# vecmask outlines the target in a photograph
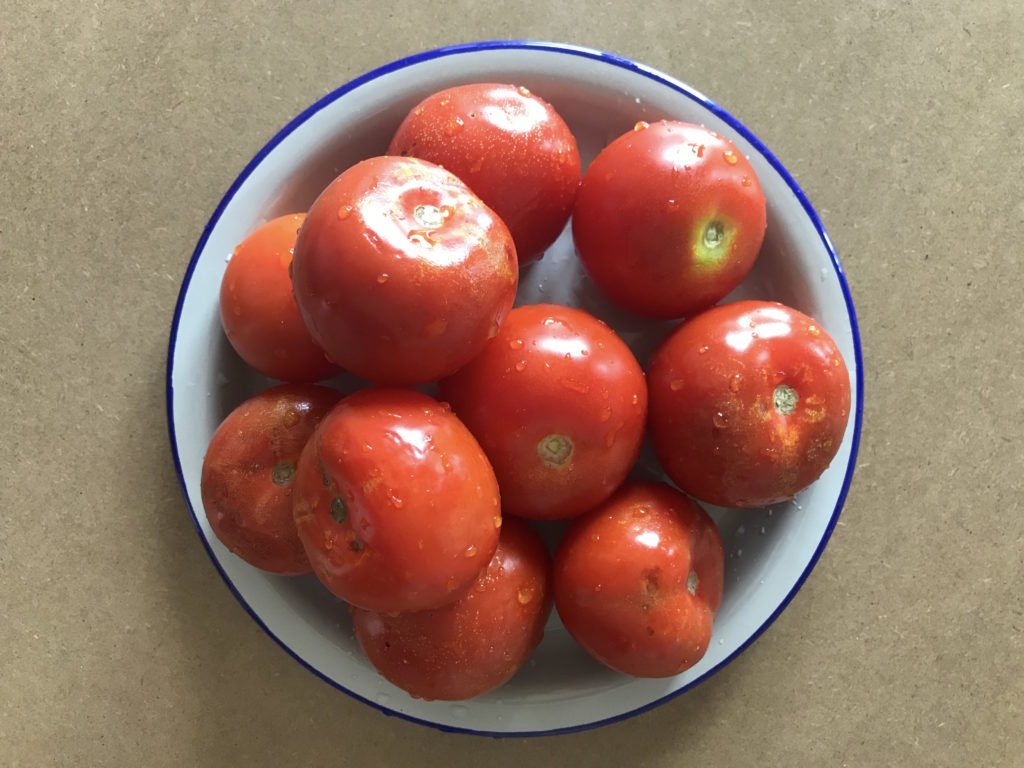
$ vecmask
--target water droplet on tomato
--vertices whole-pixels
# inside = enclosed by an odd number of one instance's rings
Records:
[[[712,416],[712,421],[714,426],[719,429],[724,429],[728,424],[727,418],[723,412],[718,411]]]
[[[735,393],[739,391],[741,384],[742,378],[741,374],[736,373],[730,379],[729,384],[729,390]]]
[[[638,121],[634,126],[633,130],[636,132],[646,129],[650,126],[646,121]]]
[[[639,395],[638,393],[634,393],[631,397],[631,403],[635,406],[639,404]]]
[[[741,180],[742,186],[747,187],[752,186],[752,181],[750,177],[746,175],[744,175]]]
[[[517,90],[520,95],[524,97],[528,97],[531,96],[531,91],[527,88],[523,86],[518,86]]]
[[[560,384],[567,389],[584,395],[589,393],[590,389],[589,385],[584,382],[581,382],[568,377],[564,377],[558,380]],[[571,359],[571,356],[567,355],[567,359]]]
[[[534,594],[534,590],[529,588],[520,588],[517,592],[517,599],[520,605],[527,605],[533,600]]]
[[[414,111],[414,115],[418,116],[422,115],[423,111],[423,107],[417,107]]]
[[[684,381],[681,379],[675,379],[670,382],[670,389],[673,391],[679,391],[684,385]]]
[[[808,325],[808,333],[814,336],[819,336],[820,332],[816,325]]]
[[[387,493],[388,497],[391,502],[393,507],[397,509],[402,509],[404,506],[404,500],[399,497],[395,494],[393,490],[389,490]]]
[[[510,340],[509,344],[509,348],[513,350],[517,350],[521,349],[524,345],[524,343],[522,339],[517,338],[517,339]]]
[[[709,346],[707,345],[702,345],[698,350],[699,355],[700,354],[704,354],[709,351]]]
[[[733,165],[738,162],[738,158],[735,153],[731,150],[726,150],[723,154],[724,159],[728,164]]]
[[[475,557],[477,553],[477,549],[475,545],[469,545],[464,552],[464,558],[471,558]]]
[[[389,278],[389,273],[381,273],[377,276],[376,280],[378,284],[383,284],[387,282]]]
[[[500,529],[502,525],[502,518],[499,516],[495,516],[494,519],[494,525],[495,529]]]
[[[496,321],[492,321],[488,331],[488,338],[490,339],[495,337],[500,329],[500,324]]]
[[[349,204],[339,208],[337,215],[339,220],[344,220],[348,218],[351,214],[353,209]]]
[[[514,367],[517,372],[521,372],[525,369],[527,364],[525,360],[520,360],[515,363]]]

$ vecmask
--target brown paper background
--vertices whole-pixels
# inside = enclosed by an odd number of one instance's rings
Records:
[[[1018,766],[1024,764],[1024,512],[1021,507],[1023,396],[1020,311],[1024,159],[1024,7],[1014,0],[873,2],[421,3],[103,2],[3,0],[0,11],[0,766],[412,766],[574,764],[618,766]],[[578,735],[511,741],[447,735],[378,714],[306,673],[254,624],[223,586],[194,532],[173,473],[165,427],[164,382],[167,334],[179,283],[202,227],[236,173],[280,126],[325,92],[373,66],[439,44],[507,36],[571,41],[634,57],[685,80],[723,105],[760,136],[789,168],[824,218],[849,275],[863,332],[867,400],[860,462],[844,515],[816,570],[781,618],[740,658],[693,692],[626,722]]]

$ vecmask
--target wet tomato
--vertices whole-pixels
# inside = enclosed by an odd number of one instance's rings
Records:
[[[338,373],[338,368],[327,359],[323,350],[314,341],[301,316],[293,295],[289,271],[298,230],[304,219],[305,214],[292,214],[275,218],[256,229],[236,248],[223,276],[220,293],[220,313],[223,327],[231,345],[247,364],[269,377],[285,381],[310,382],[328,378]]]
[[[643,372],[629,348],[607,325],[582,310],[557,305],[534,305],[514,308],[492,343],[466,367],[440,383],[440,396],[448,402],[481,443],[494,468],[501,490],[503,510],[507,513],[536,519],[565,518],[580,514],[609,497],[623,481],[637,458],[643,436],[648,397]]]
[[[227,548],[250,564],[267,571],[289,575],[308,573],[312,569],[297,534],[292,514],[293,481],[301,451],[323,416],[336,404],[340,397],[334,390],[310,384],[286,384],[266,390],[238,406],[215,431],[204,459],[201,476],[201,498],[211,529]]]
[[[358,607],[389,613],[435,608],[457,599],[485,568],[496,547],[501,522],[498,488],[492,469],[478,443],[447,406],[412,390],[364,389],[346,398],[324,419],[302,454],[297,471],[293,511],[299,534],[315,573],[331,592]]]
[[[414,156],[438,163],[462,179],[507,224],[514,239],[520,266],[540,257],[561,233],[570,215],[581,176],[581,163],[576,141],[566,123],[550,105],[525,88],[491,83],[461,85],[433,94],[410,111],[391,142],[389,154]]]
[[[713,521],[700,507],[666,484],[645,483],[626,485],[601,507],[573,522],[556,551],[554,566],[554,590],[556,607],[566,629],[594,657],[614,670],[641,677],[673,676],[696,664],[706,652],[723,591],[724,556],[721,540]]]
[[[333,361],[357,375],[379,384],[407,385],[427,382],[451,373],[473,358],[494,334],[513,304],[518,277],[515,249],[506,225],[450,172],[425,161],[398,157],[379,157],[360,162],[337,177],[315,201],[299,233],[293,266],[295,299],[313,335]]]
[[[539,537],[522,523],[511,518],[504,521],[495,555],[468,592],[451,604],[435,610],[391,615],[357,609],[352,610],[357,639],[372,664],[385,678],[417,698],[449,700],[468,699],[504,684],[520,669],[540,642],[551,607],[550,566],[549,556]]]
[[[814,319],[775,302],[745,301],[718,306],[683,323],[656,351],[649,366],[650,427],[654,448],[667,474],[686,492],[707,502],[725,506],[756,507],[792,498],[825,470],[840,447],[850,413],[851,390],[848,370],[834,341]]]
[[[582,263],[598,289],[623,308],[647,317],[668,318],[690,316],[718,302],[742,281],[756,260],[766,228],[766,204],[758,179],[748,160],[729,140],[697,125],[663,120],[649,125],[642,123],[607,146],[588,167],[572,215],[574,240]]]

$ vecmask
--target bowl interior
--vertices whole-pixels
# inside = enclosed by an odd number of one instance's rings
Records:
[[[294,656],[328,681],[386,710],[442,727],[496,733],[534,733],[584,727],[640,710],[700,680],[743,648],[784,606],[820,553],[841,506],[855,449],[859,412],[852,417],[838,455],[824,475],[793,502],[750,512],[709,508],[722,533],[727,558],[725,594],[708,652],[700,663],[677,678],[636,680],[606,670],[579,650],[553,614],[541,647],[523,670],[505,687],[470,702],[455,704],[414,700],[379,677],[357,649],[346,607],[324,590],[313,576],[293,579],[265,575],[229,553],[210,532],[198,490],[205,447],[218,424],[239,402],[272,383],[249,370],[236,356],[221,331],[216,300],[229,253],[254,227],[277,215],[305,210],[335,176],[354,162],[384,151],[392,133],[408,110],[427,94],[455,83],[490,80],[524,85],[553,104],[575,132],[585,164],[607,143],[640,121],[667,117],[701,123],[731,138],[752,161],[768,201],[768,230],[761,256],[747,281],[727,300],[750,297],[779,300],[814,316],[836,340],[849,366],[855,402],[859,404],[856,329],[839,270],[826,239],[795,189],[755,139],[748,140],[715,105],[668,77],[602,54],[563,47],[495,44],[424,54],[356,80],[302,114],[258,155],[229,192],[201,240],[183,289],[170,351],[169,407],[172,435],[184,491],[202,538],[229,585],[258,621]],[[629,343],[643,365],[673,324],[644,321],[616,310],[598,295],[578,266],[568,227],[543,260],[523,270],[518,303],[556,302],[579,306],[605,319]],[[649,449],[644,449],[637,475],[663,477]],[[360,383],[342,376],[334,385],[354,390]]]

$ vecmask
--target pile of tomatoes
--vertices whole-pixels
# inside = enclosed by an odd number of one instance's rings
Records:
[[[254,566],[279,574],[313,574],[350,607],[359,644],[381,674],[416,697],[466,699],[506,683],[537,647],[552,606],[581,647],[612,669],[638,676],[673,676],[698,662],[707,648],[723,589],[723,548],[713,520],[693,499],[726,506],[756,507],[791,498],[823,472],[839,448],[850,410],[849,374],[834,342],[813,319],[775,302],[747,301],[714,306],[744,279],[757,258],[766,228],[765,198],[751,164],[729,140],[702,127],[673,121],[642,123],[604,148],[583,175],[576,140],[554,108],[524,88],[480,83],[441,91],[412,108],[384,156],[366,159],[338,175],[307,211],[276,218],[254,231],[233,253],[220,290],[221,319],[231,346],[254,369],[284,382],[237,406],[212,437],[202,471],[202,498],[211,527],[227,548]],[[688,318],[668,334],[644,369],[613,329],[581,309],[555,305],[514,306],[520,269],[542,256],[570,220],[577,253],[594,286],[616,305],[646,318]],[[647,433],[663,469],[676,485],[627,481]],[[571,520],[552,557],[534,529],[540,520]],[[344,370],[369,382],[349,397],[318,383]]]

